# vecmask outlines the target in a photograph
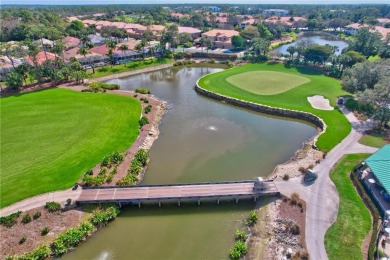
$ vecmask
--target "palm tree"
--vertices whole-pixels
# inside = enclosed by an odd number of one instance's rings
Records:
[[[290,58],[292,61],[295,51],[296,53],[296,47],[294,46],[290,46],[287,48],[287,52],[291,53],[290,54]]]
[[[108,49],[108,53],[107,53],[110,58],[112,67],[114,66],[114,62],[113,58],[114,50],[115,49],[117,44],[116,42],[112,40],[108,40],[106,43],[107,46],[109,50]]]
[[[129,49],[127,45],[124,44],[119,47],[119,48],[123,53]]]
[[[90,53],[89,49],[85,47],[80,47],[77,53],[77,54],[84,55],[82,56],[86,57],[86,55]],[[95,74],[94,65],[94,63],[92,63],[90,64],[93,71],[93,74]]]

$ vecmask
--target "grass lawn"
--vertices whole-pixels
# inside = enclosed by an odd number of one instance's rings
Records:
[[[103,67],[95,69],[95,74],[93,74],[93,70],[89,69],[87,72],[88,77],[91,78],[96,78],[118,73],[144,68],[164,64],[171,62],[171,61],[172,60],[163,58],[161,59],[153,58],[149,58],[144,61],[140,61],[132,62],[125,64],[116,65],[112,68],[109,64]]]
[[[387,144],[386,139],[385,141],[384,136],[378,135],[363,135],[359,141],[357,141],[361,144],[374,147],[380,148],[386,144]]]
[[[42,193],[71,187],[83,173],[97,164],[106,156],[115,151],[123,151],[133,143],[138,135],[138,121],[141,111],[141,105],[137,100],[123,96],[106,94],[82,93],[64,89],[51,89],[30,93],[11,96],[0,99],[1,111],[1,126],[0,207],[4,207],[20,200]]]
[[[327,125],[327,131],[318,138],[317,145],[319,149],[329,151],[349,134],[351,127],[349,122],[338,108],[329,111],[313,109],[307,99],[308,96],[321,95],[330,100],[330,105],[334,107],[338,96],[348,94],[342,90],[339,82],[335,79],[328,77],[317,71],[305,68],[286,68],[283,64],[265,63],[260,64],[249,64],[206,76],[200,79],[199,84],[205,89],[228,96],[256,103],[278,107],[298,110],[312,113],[323,119]],[[252,72],[250,71],[269,71],[285,73],[297,76],[308,78],[310,82],[276,95],[257,95],[242,89],[228,82],[226,78],[242,73]]]
[[[308,78],[287,73],[271,71],[250,71],[248,72],[242,73],[231,76],[226,79],[229,83],[237,87],[252,93],[260,95],[272,95],[282,93],[286,91],[311,81]]]
[[[329,259],[362,259],[362,254],[361,247],[365,237],[371,229],[371,216],[355,189],[350,179],[349,175],[352,169],[361,161],[369,156],[368,154],[354,154],[344,156],[335,166],[332,170],[330,176],[338,191],[340,199],[339,209],[336,222],[329,228],[325,236],[325,246]]]

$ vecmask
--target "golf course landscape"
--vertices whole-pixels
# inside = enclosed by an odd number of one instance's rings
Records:
[[[51,89],[31,93],[14,95],[0,99],[1,111],[1,179],[1,208],[26,198],[51,191],[69,188],[76,182],[83,173],[102,161],[103,157],[111,154],[116,151],[122,152],[137,139],[139,126],[138,122],[141,111],[141,104],[135,99],[118,95],[108,94],[82,93],[64,89]]]
[[[249,64],[213,74],[205,76],[199,80],[199,86],[207,90],[230,97],[269,106],[303,111],[311,113],[323,119],[327,126],[326,132],[319,137],[316,144],[319,149],[325,151],[329,151],[349,134],[351,127],[348,121],[339,109],[327,111],[313,108],[306,98],[315,95],[321,95],[330,100],[330,105],[334,107],[338,96],[349,94],[342,90],[339,82],[335,79],[326,76],[320,72],[312,69],[304,68],[287,68],[283,64],[269,63],[263,63],[261,64]]]

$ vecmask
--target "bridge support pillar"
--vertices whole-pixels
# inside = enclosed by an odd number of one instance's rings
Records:
[[[254,197],[254,202],[258,201],[257,200],[257,196]]]
[[[121,202],[118,203],[119,208],[121,208]]]
[[[236,197],[236,205],[238,202],[238,197]]]
[[[198,199],[198,205],[202,204],[200,203],[200,199]]]
[[[178,206],[180,206],[180,198],[178,201]]]
[[[138,206],[140,209],[141,207],[141,201],[139,199]]]
[[[217,199],[217,203],[219,206],[220,202],[220,198]]]
[[[158,201],[159,207],[161,207],[161,201],[160,200]]]

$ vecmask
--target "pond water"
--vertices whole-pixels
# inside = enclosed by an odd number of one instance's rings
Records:
[[[198,78],[204,75],[222,70],[221,68],[205,67],[182,67],[162,70],[109,81],[120,84],[122,89],[149,88],[155,96],[167,101],[169,108],[160,126],[160,134],[150,151],[150,163],[143,184],[173,183],[253,179],[257,176],[268,176],[276,165],[289,159],[305,140],[316,134],[315,128],[302,122],[267,116],[224,104],[197,94],[193,88]],[[89,239],[74,251],[63,258],[68,259],[228,259],[228,248],[233,247],[235,230],[240,227],[254,205],[251,201],[241,201],[237,204],[228,201],[218,205],[214,202],[204,203],[200,206],[187,203],[180,206],[164,203],[160,209],[157,205],[147,205],[140,208],[132,206],[125,209],[118,219]]]
[[[286,49],[290,46],[295,46],[300,42],[305,41],[303,40],[308,40],[314,43],[315,44],[324,45],[328,44],[332,46],[336,46],[339,48],[338,49],[335,54],[341,54],[341,51],[349,45],[347,42],[342,40],[338,37],[332,34],[324,32],[305,32],[300,34],[299,33],[296,41],[292,43],[280,46],[271,51],[274,53],[289,54]]]

